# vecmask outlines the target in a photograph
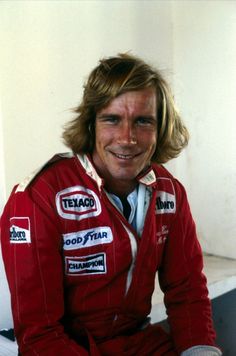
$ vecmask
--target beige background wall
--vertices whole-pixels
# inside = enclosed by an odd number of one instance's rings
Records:
[[[184,155],[175,161],[175,174],[184,182],[189,194],[193,215],[197,218],[198,234],[205,252],[236,259],[236,119],[236,1],[194,1],[186,2],[174,1],[173,19],[174,27],[173,35],[174,51],[173,67],[175,75],[174,90],[181,110],[191,133],[191,142]]]
[[[235,94],[236,90],[236,1],[106,1],[0,1],[1,54],[0,59],[0,212],[13,185],[24,178],[30,172],[42,164],[56,152],[62,152],[66,150],[60,139],[63,124],[72,117],[69,109],[77,105],[82,93],[82,85],[87,75],[101,57],[127,51],[141,56],[164,71],[165,75],[173,87],[178,105],[192,136],[190,145],[182,156],[168,165],[169,169],[186,185],[193,214],[198,225],[199,237],[204,251],[236,259],[235,244],[236,224],[235,200],[236,172],[236,122],[235,118],[236,108]],[[11,326],[8,292],[2,265],[0,268],[0,328]]]

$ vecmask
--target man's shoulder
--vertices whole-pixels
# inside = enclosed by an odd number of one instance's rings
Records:
[[[165,185],[165,182],[169,181],[172,186],[174,187],[175,191],[180,193],[185,192],[185,188],[181,182],[165,167],[162,165],[154,164],[152,167],[154,171],[156,176],[157,182],[163,182],[161,183]]]
[[[159,165],[154,163],[152,166],[152,167],[156,174],[157,178],[168,178],[172,180],[175,180],[175,178],[170,172],[167,168],[162,165]]]
[[[52,168],[56,169],[56,168],[59,164],[63,162],[68,165],[69,159],[73,159],[74,155],[71,151],[66,153],[60,153],[56,154],[49,159],[48,161],[25,177],[22,182],[19,183],[15,191],[15,193],[20,192],[24,192],[38,177],[44,175],[42,174],[46,174],[50,168]]]

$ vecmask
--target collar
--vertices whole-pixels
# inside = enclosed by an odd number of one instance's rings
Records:
[[[146,186],[153,187],[155,186],[157,182],[157,178],[153,168],[151,165],[143,174],[138,176],[137,178],[138,182],[139,182],[145,185]]]
[[[76,155],[80,163],[85,170],[88,176],[90,176],[97,184],[100,190],[101,190],[101,188],[104,184],[104,183],[103,179],[99,176],[88,154],[78,154]]]
[[[85,154],[77,154],[77,157],[83,167],[88,175],[94,180],[95,180],[100,190],[103,185],[104,185],[104,181],[98,174],[95,168],[89,155]],[[157,182],[157,178],[153,168],[150,166],[143,174],[138,176],[137,179],[138,182],[143,184],[146,186],[153,187],[155,186]]]

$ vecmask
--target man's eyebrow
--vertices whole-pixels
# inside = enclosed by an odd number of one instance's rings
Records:
[[[105,113],[97,115],[98,120],[99,119],[108,118],[112,118],[116,119],[120,117],[120,115],[116,114],[108,113]]]
[[[138,118],[152,119],[156,120],[156,115],[149,114],[145,115],[147,114],[142,114],[135,116]]]

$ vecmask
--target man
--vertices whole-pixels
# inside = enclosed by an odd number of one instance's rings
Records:
[[[199,245],[184,188],[161,164],[178,155],[188,142],[188,133],[177,112],[169,88],[160,73],[138,58],[127,55],[103,59],[90,75],[85,86],[83,100],[76,110],[77,116],[64,130],[64,142],[73,150],[71,154],[54,156],[38,173],[15,188],[7,204],[1,220],[3,257],[11,293],[15,331],[21,355],[69,356],[78,355],[184,355],[221,355],[220,350],[216,347],[206,280],[202,272],[202,253]],[[159,276],[160,285],[164,293],[171,334],[166,333],[159,325],[151,324],[148,316],[151,310],[151,299],[155,284],[156,271]]]

